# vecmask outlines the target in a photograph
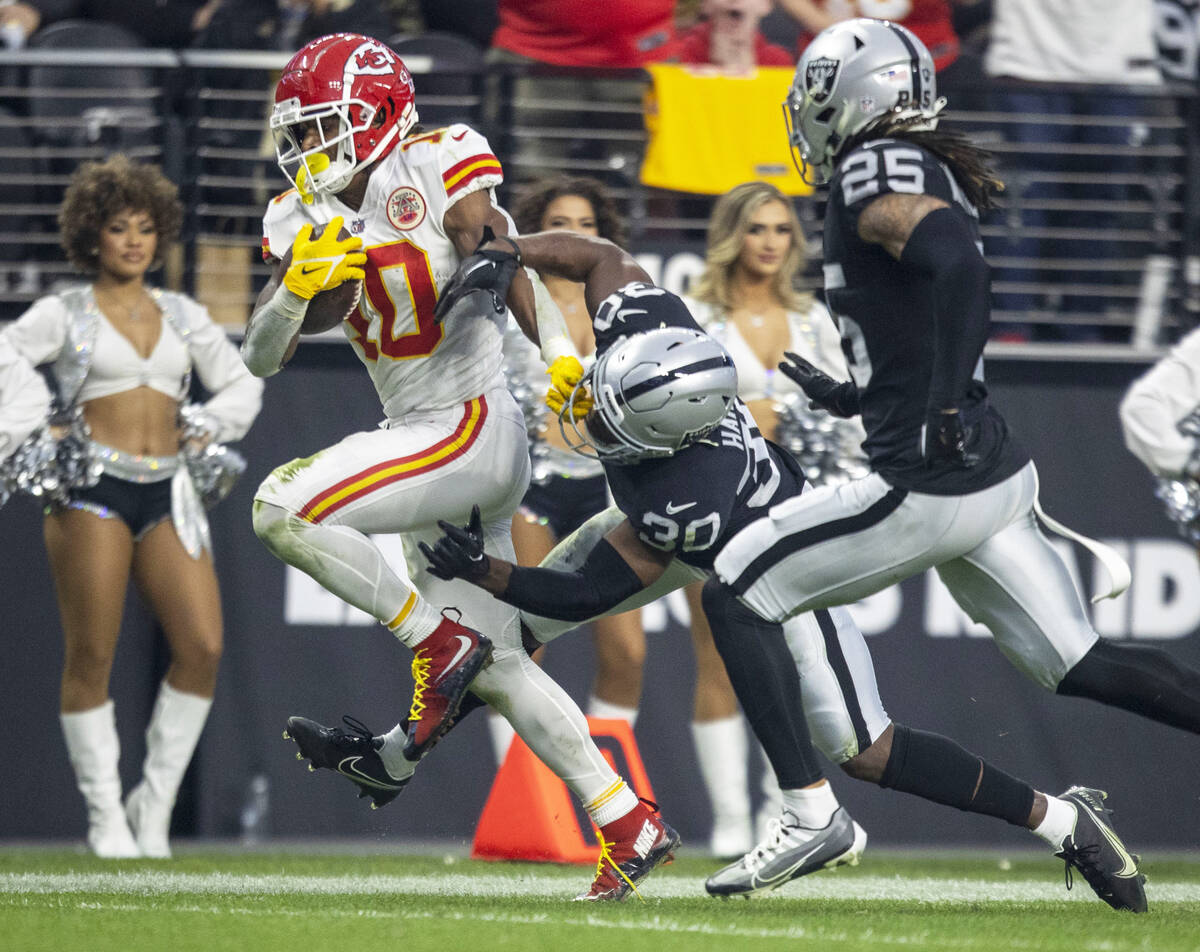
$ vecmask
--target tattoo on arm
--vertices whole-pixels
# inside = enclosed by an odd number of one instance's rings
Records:
[[[910,235],[924,217],[938,208],[949,207],[947,202],[933,196],[908,194],[894,192],[882,196],[869,203],[860,214],[858,222],[858,235],[865,242],[882,245],[891,256],[899,260]]]

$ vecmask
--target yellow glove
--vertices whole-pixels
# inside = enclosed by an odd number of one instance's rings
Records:
[[[573,356],[564,355],[555,359],[546,372],[551,376],[551,385],[545,399],[546,405],[560,417],[571,394],[584,375],[583,367],[578,359]],[[577,395],[571,408],[573,420],[580,420],[593,408],[593,399],[584,387]]]
[[[366,255],[361,251],[362,239],[354,236],[339,240],[338,236],[343,226],[343,218],[339,216],[330,221],[319,238],[312,239],[312,226],[307,224],[302,227],[292,245],[292,261],[283,277],[283,283],[289,291],[306,300],[310,300],[321,291],[338,286],[349,280],[363,280]]]

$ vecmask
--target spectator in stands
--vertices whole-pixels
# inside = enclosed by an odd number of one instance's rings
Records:
[[[294,50],[320,36],[341,32],[354,32],[370,36],[387,43],[395,31],[391,14],[383,0],[277,0],[283,14],[276,45],[279,49]]]
[[[676,0],[611,0],[600,7],[592,0],[498,0],[498,28],[492,38],[493,59],[503,62],[536,62],[569,67],[632,68],[673,57],[676,49],[676,37],[673,18]]]
[[[214,441],[241,439],[259,412],[263,385],[246,371],[235,348],[202,307],[188,297],[149,287],[145,273],[160,265],[181,226],[183,210],[175,188],[156,167],[136,164],[120,154],[104,162],[81,165],[66,191],[60,217],[62,243],[69,259],[90,282],[42,298],[0,335],[0,351],[16,351],[28,365],[50,364],[57,389],[55,424],[65,421],[70,431],[56,449],[60,480],[70,488],[45,509],[44,538],[57,593],[65,644],[61,689],[61,721],[70,760],[88,809],[88,847],[101,858],[169,857],[168,831],[175,797],[210,710],[222,648],[221,604],[203,507],[186,461]],[[109,681],[131,577],[163,630],[172,657],[148,726],[143,778],[122,804],[118,738]],[[200,409],[183,407],[193,370],[212,396]]]
[[[1151,105],[1146,99],[1105,89],[1093,92],[1063,89],[1064,83],[1125,86],[1160,84],[1161,78],[1155,57],[1153,5],[1142,0],[1109,0],[1088,6],[1085,15],[1075,0],[994,0],[991,36],[985,63],[988,75],[1004,82],[993,92],[995,109],[1019,119],[1003,127],[1010,141],[1031,151],[1011,157],[1007,174],[1012,238],[991,241],[987,253],[1027,261],[1046,259],[1086,262],[1087,270],[1071,271],[1070,265],[1056,264],[1058,281],[1095,288],[1091,294],[1015,292],[997,294],[1001,310],[1041,313],[1047,320],[1025,329],[1007,324],[1006,335],[1053,341],[1126,340],[1125,327],[1103,328],[1110,299],[1106,289],[1132,277],[1113,260],[1137,256],[1139,250],[1122,246],[1119,241],[1042,239],[1035,234],[1046,228],[1075,228],[1081,224],[1076,209],[1046,209],[1071,202],[1112,203],[1130,200],[1132,188],[1122,179],[1140,171],[1140,161],[1128,151],[1144,143],[1149,133],[1146,124],[1136,121]],[[1100,209],[1087,212],[1087,230],[1116,229],[1121,222],[1117,213]],[[1027,286],[1037,284],[1041,276],[1034,266],[1008,269],[1000,280]],[[1062,175],[1103,173],[1112,182],[1071,185],[1061,181]],[[1063,312],[1094,321],[1090,324],[1052,323]],[[1075,146],[1094,152],[1103,146],[1100,156],[1071,152]],[[1107,260],[1115,262],[1107,274],[1095,268]],[[1088,116],[1100,121],[1079,122]]]
[[[1156,0],[1156,26],[1155,33],[1159,65],[1165,79],[1196,83],[1200,78],[1200,0]]]
[[[746,72],[758,66],[793,67],[795,59],[791,52],[767,41],[758,27],[771,8],[771,0],[701,0],[699,22],[680,32],[677,59],[684,64],[711,64],[727,71]]]
[[[857,17],[878,17],[901,24],[919,37],[933,56],[939,91],[950,96],[959,110],[976,108],[980,103],[975,97],[984,76],[979,56],[972,49],[964,49],[955,27],[954,16],[959,10],[979,6],[983,0],[912,0],[904,4],[871,3],[854,0],[776,0],[777,4],[801,24],[805,32],[800,38],[801,52],[814,36],[833,23]],[[889,10],[894,10],[897,15],[885,16]]]
[[[140,38],[147,47],[179,49],[191,46],[194,37],[203,32],[211,19],[226,0],[175,0],[165,3],[154,0],[121,0],[120,4],[101,0],[27,0],[40,14],[42,28],[65,19],[81,19],[102,20],[122,26]]]

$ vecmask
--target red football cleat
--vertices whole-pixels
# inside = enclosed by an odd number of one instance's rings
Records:
[[[589,889],[575,898],[584,901],[621,901],[631,892],[637,895],[637,887],[655,868],[672,860],[674,851],[680,844],[679,834],[646,806],[644,802],[640,802],[630,814],[600,829],[597,834],[601,849],[595,878]],[[606,839],[604,831],[609,831],[612,840]]]
[[[443,613],[443,620],[430,636],[416,647],[411,668],[415,684],[406,743],[403,753],[407,760],[416,761],[425,755],[449,729],[472,680],[491,661],[492,643],[486,636],[451,619]]]

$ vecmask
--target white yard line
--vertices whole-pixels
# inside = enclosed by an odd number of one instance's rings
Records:
[[[875,946],[998,952],[1037,952],[1041,943],[1016,937],[991,935],[940,937],[915,924],[913,931],[883,931],[870,927],[856,931],[824,928],[820,924],[758,927],[727,923],[698,922],[692,917],[657,914],[644,918],[613,918],[582,908],[574,915],[552,915],[434,910],[378,909],[275,909],[211,905],[171,905],[172,914],[200,914],[210,921],[215,915],[236,918],[301,918],[306,923],[343,920],[370,920],[404,922],[443,921],[535,928],[551,926],[557,929],[576,926],[592,934],[599,930],[633,931],[727,939],[781,940],[790,943],[786,948],[796,948],[802,942],[806,947]],[[74,903],[62,898],[52,902],[57,912],[152,913],[161,911],[161,906],[124,901],[112,902],[90,900]],[[1139,937],[1130,942],[1106,940],[1097,943],[1081,942],[1082,952],[1141,952],[1146,947]]]
[[[191,895],[209,897],[231,897],[263,895],[387,896],[445,896],[503,898],[571,898],[587,884],[586,870],[573,877],[563,871],[550,875],[522,870],[465,875],[451,872],[426,875],[331,876],[203,874],[150,871],[67,873],[0,873],[0,895],[103,893],[124,896]],[[1091,890],[1079,879],[1068,893],[1057,876],[1050,874],[1043,880],[994,880],[868,876],[840,877],[835,873],[801,879],[773,892],[755,897],[755,901],[786,899],[859,900],[894,900],[936,904],[1082,901],[1097,902]],[[660,877],[649,880],[641,889],[647,899],[704,898],[702,879]],[[1150,904],[1200,902],[1200,883],[1157,881],[1146,885]]]

